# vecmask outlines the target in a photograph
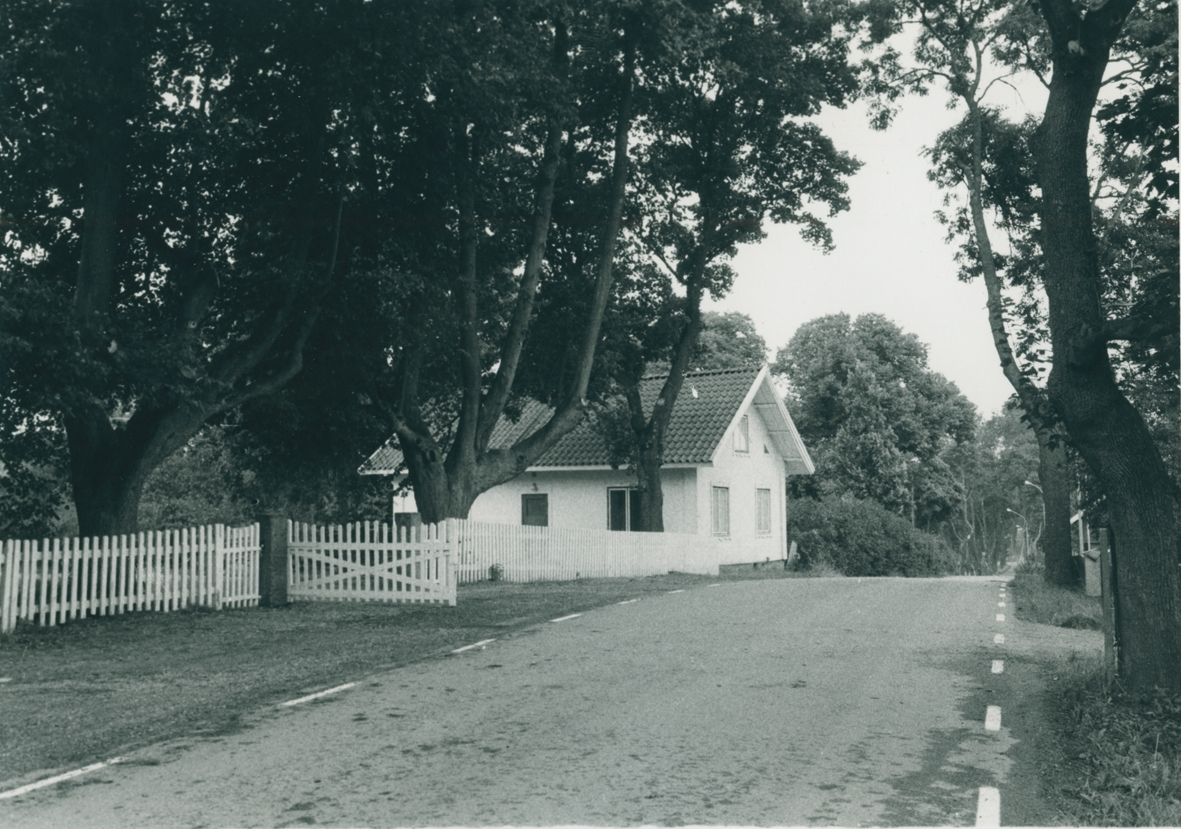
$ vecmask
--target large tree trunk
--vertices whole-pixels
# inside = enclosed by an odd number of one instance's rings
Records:
[[[1014,390],[1039,445],[1039,477],[1044,510],[1045,525],[1041,541],[1044,564],[1044,578],[1047,583],[1065,587],[1077,586],[1079,576],[1073,565],[1070,537],[1070,480],[1063,435],[1047,397],[1021,370],[1008,338],[1004,314],[1003,283],[998,273],[987,224],[985,220],[982,194],[984,143],[982,116],[979,106],[970,94],[966,97],[972,124],[972,166],[967,178],[971,216],[987,294],[987,309],[993,341],[1004,375]]]
[[[83,411],[68,414],[65,419],[71,466],[71,480],[81,536],[129,534],[138,531],[138,510],[144,484],[151,473],[171,454],[182,446],[201,429],[206,416],[197,410],[177,409],[170,411],[146,409],[138,411],[123,424],[113,424],[103,409],[92,407]]]
[[[449,518],[466,518],[475,499],[484,492],[519,475],[581,422],[586,394],[613,277],[613,267],[629,175],[629,151],[635,65],[634,31],[625,35],[620,103],[615,126],[611,194],[599,252],[591,305],[582,336],[574,382],[548,422],[512,447],[489,449],[490,438],[510,396],[542,272],[561,148],[563,127],[555,120],[551,122],[534,198],[533,230],[513,316],[499,351],[499,367],[486,396],[482,388],[481,343],[478,331],[477,296],[477,254],[479,235],[474,196],[478,160],[470,148],[463,164],[458,195],[461,233],[460,271],[455,292],[458,315],[461,321],[463,402],[454,441],[446,454],[430,436],[429,429],[417,413],[417,367],[412,359],[405,365],[410,375],[403,380],[403,410],[392,418],[423,520],[432,523]],[[568,46],[563,26],[556,27],[555,62],[563,72]]]
[[[703,327],[701,304],[703,293],[702,285],[706,264],[704,243],[699,246],[698,261],[688,281],[686,304],[687,320],[679,335],[668,375],[647,418],[643,414],[637,385],[627,391],[631,422],[636,444],[636,466],[641,509],[641,531],[663,532],[663,497],[661,473],[667,429],[691,358]]]
[[[1181,570],[1178,543],[1177,491],[1143,419],[1119,390],[1108,356],[1106,320],[1101,307],[1101,284],[1087,173],[1087,139],[1092,113],[1113,40],[1133,3],[1113,1],[1081,22],[1068,0],[1043,0],[1042,9],[1053,40],[1053,72],[1048,102],[1035,147],[1038,180],[1042,191],[1043,248],[1053,356],[1048,392],[1074,443],[1102,486],[1117,548],[1116,571],[1123,640],[1120,644],[1120,674],[1132,691],[1145,692],[1157,685],[1181,694]]]
[[[1039,450],[1039,478],[1045,515],[1044,527],[1040,541],[1044,563],[1044,578],[1047,583],[1064,587],[1074,587],[1080,585],[1081,569],[1072,551],[1070,531],[1071,501],[1070,473],[1065,444],[1060,440],[1051,440],[1045,430],[1039,431],[1035,429]]]

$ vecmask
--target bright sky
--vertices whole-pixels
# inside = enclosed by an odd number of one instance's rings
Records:
[[[945,231],[933,216],[942,205],[942,195],[926,177],[928,165],[920,151],[957,120],[960,115],[945,108],[945,94],[936,91],[927,97],[908,100],[888,132],[871,131],[863,106],[827,113],[819,121],[837,145],[865,163],[850,183],[851,210],[831,220],[836,250],[826,256],[802,241],[793,227],[772,227],[764,243],[744,248],[734,262],[738,275],[733,292],[720,302],[706,304],[709,310],[742,312],[750,316],[774,356],[803,322],[843,311],[853,316],[868,312],[881,313],[929,346],[929,366],[955,383],[986,418],[997,411],[1012,392],[1003,376],[988,328],[983,281],[966,284],[957,281],[953,246],[944,242]],[[1044,101],[1025,98],[995,101],[1039,112]]]

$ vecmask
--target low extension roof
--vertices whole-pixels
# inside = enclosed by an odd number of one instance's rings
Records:
[[[736,369],[694,372],[687,374],[673,410],[666,436],[664,459],[666,465],[706,465],[711,463],[714,453],[730,425],[750,406],[758,411],[787,466],[787,473],[809,474],[815,469],[782,401],[770,382],[768,368],[758,369]],[[594,468],[610,466],[611,457],[605,440],[590,418],[586,418],[539,459],[530,469]],[[534,432],[547,421],[553,411],[549,406],[530,399],[523,407],[516,421],[501,417],[489,441],[492,448],[508,447]],[[400,471],[403,459],[396,440],[393,436],[360,467],[361,474],[391,474]],[[641,400],[645,413],[649,415],[668,375],[644,377],[640,385]]]

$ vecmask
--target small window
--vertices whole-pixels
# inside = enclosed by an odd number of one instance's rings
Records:
[[[730,532],[729,499],[729,487],[712,487],[712,531],[715,536],[729,536]]]
[[[767,536],[771,534],[771,490],[760,488],[756,490],[757,510],[757,535],[762,536]]]
[[[748,453],[750,444],[749,431],[749,415],[744,415],[738,423],[734,433],[734,451],[738,453]]]
[[[527,526],[548,526],[548,494],[522,494],[522,515],[521,524]]]
[[[637,488],[608,488],[608,529],[615,531],[638,531],[641,525],[640,493]]]

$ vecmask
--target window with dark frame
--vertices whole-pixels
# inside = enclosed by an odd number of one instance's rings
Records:
[[[615,531],[638,531],[641,525],[640,493],[638,489],[630,487],[609,487],[607,491],[608,499],[608,529]]]
[[[535,494],[529,493],[521,495],[521,523],[525,526],[548,526],[548,494],[542,493]]]

